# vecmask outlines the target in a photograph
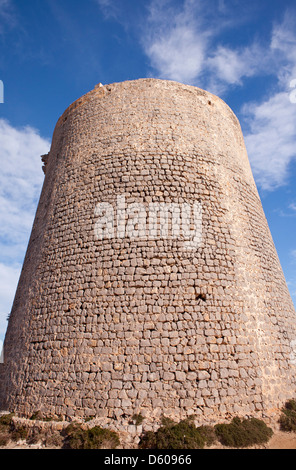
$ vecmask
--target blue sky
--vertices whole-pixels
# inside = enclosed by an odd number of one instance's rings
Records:
[[[146,77],[169,79],[200,87],[220,96],[233,110],[240,120],[251,164],[264,209],[294,303],[296,303],[296,185],[296,86],[289,86],[296,77],[296,0],[267,0],[243,2],[239,0],[37,0],[0,0],[0,78],[4,85],[4,102],[0,104],[0,340],[4,338],[7,315],[10,311],[43,180],[40,156],[48,151],[54,127],[59,117],[72,102],[92,89],[99,82],[104,84]]]

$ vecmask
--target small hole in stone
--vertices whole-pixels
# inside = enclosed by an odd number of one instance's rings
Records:
[[[210,105],[213,103],[209,100],[208,103]]]

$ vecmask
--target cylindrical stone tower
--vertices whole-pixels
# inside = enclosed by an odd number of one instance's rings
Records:
[[[236,415],[270,416],[287,399],[295,396],[296,369],[292,346],[296,336],[296,316],[253,178],[238,120],[228,106],[216,96],[195,87],[154,79],[142,79],[97,87],[70,106],[57,122],[49,155],[44,158],[46,176],[5,339],[1,405],[25,417],[39,411],[47,416],[63,415],[67,418],[105,416],[126,423],[134,413],[141,413],[153,422],[163,413],[177,419],[196,413],[201,422],[217,421]]]

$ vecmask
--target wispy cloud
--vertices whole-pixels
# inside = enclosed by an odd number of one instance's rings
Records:
[[[5,248],[2,252],[1,259],[9,257],[9,252],[11,245],[15,251],[14,259],[16,254],[23,255],[23,249],[27,241],[28,233],[31,227],[33,218],[43,179],[40,156],[49,150],[49,142],[41,137],[35,129],[28,127],[17,129],[12,126],[4,119],[0,119],[0,139],[1,143],[0,152],[1,169],[0,178],[0,242]]]
[[[142,38],[142,44],[154,70],[160,78],[166,78],[189,83],[193,83],[202,72],[208,40],[211,32],[204,28],[200,17],[193,15],[191,10],[192,2],[185,0],[184,7],[180,9],[166,1],[151,1],[149,8],[149,14],[147,20],[147,25]]]
[[[171,79],[199,86],[221,96],[229,88],[235,86],[243,87],[245,78],[265,75],[274,77],[278,84],[264,101],[245,104],[242,109],[242,116],[248,129],[245,139],[253,171],[257,184],[265,190],[272,190],[283,185],[288,181],[290,164],[296,156],[296,105],[290,102],[287,88],[291,79],[296,78],[296,50],[295,19],[289,10],[284,15],[282,21],[274,25],[269,38],[261,44],[258,38],[251,38],[249,44],[231,46],[224,44],[221,38],[221,32],[236,27],[229,14],[225,16],[226,7],[224,2],[218,2],[214,19],[209,22],[209,9],[206,3],[189,0],[177,4],[167,0],[150,1],[146,29],[142,37],[144,49],[153,70],[159,78]]]
[[[275,213],[279,216],[281,217],[290,218],[295,218],[296,216],[296,205],[293,201],[292,203],[288,205],[289,206],[285,210],[281,208],[276,208],[272,211]]]
[[[0,183],[0,334],[6,324],[6,314],[11,305],[12,294],[15,290],[21,264],[24,256],[30,233],[43,179],[40,156],[49,150],[49,142],[40,136],[37,130],[30,127],[17,129],[4,119],[0,119],[0,160],[1,164]]]
[[[254,175],[259,185],[265,190],[275,189],[287,183],[289,176],[289,166],[292,160],[296,158],[296,106],[290,103],[288,94],[285,92],[278,92],[265,101],[260,104],[253,104],[245,105],[243,109],[250,126],[250,131],[245,137],[246,144]]]
[[[292,78],[296,78],[296,34],[292,28],[291,17],[286,14],[283,21],[275,26],[272,34],[270,51],[273,55],[274,63],[273,73],[278,81],[277,90],[267,99],[260,103],[252,103],[244,105],[243,112],[251,129],[245,139],[254,174],[259,185],[265,190],[272,190],[289,183],[289,168],[292,161],[296,159],[296,105],[290,101],[287,89]]]
[[[284,13],[283,21],[274,26],[271,42],[271,50],[276,58],[276,62],[278,66],[275,71],[282,87],[286,87],[290,80],[296,78],[296,42],[295,25],[296,17],[295,12],[288,10]]]
[[[149,5],[146,26],[142,32],[141,42],[144,50],[149,59],[154,74],[160,78],[176,80],[193,85],[203,72],[206,59],[206,54],[208,47],[208,43],[213,33],[212,29],[206,28],[204,22],[204,13],[199,6],[199,1],[194,5],[192,1],[186,0],[183,5],[177,5],[165,0],[156,1],[152,0]]]
[[[119,13],[119,8],[118,4],[115,3],[114,0],[96,0],[96,1],[100,8],[105,18],[108,19],[112,18],[114,19],[118,19]]]
[[[261,73],[266,66],[266,55],[264,49],[255,42],[244,47],[231,48],[219,41],[219,37],[226,29],[237,28],[237,23],[243,21],[232,14],[223,2],[196,2],[189,0],[177,4],[167,0],[152,0],[149,5],[146,26],[142,33],[142,44],[145,52],[150,61],[153,72],[157,77],[180,81],[184,83],[201,86],[213,92],[222,92],[230,85],[242,85],[242,78]]]
[[[21,269],[21,265],[17,264],[10,266],[0,263],[0,280],[1,278],[0,287],[0,340],[4,337],[7,325],[7,318],[10,311]]]
[[[243,80],[245,77],[249,77],[263,73],[267,70],[270,61],[266,55],[266,53],[260,45],[255,42],[250,45],[243,47],[231,48],[220,45],[217,48],[208,59],[207,62],[208,71],[213,74],[216,81],[218,86],[219,82],[224,82],[224,85],[243,85]]]
[[[13,4],[11,0],[0,0],[0,34],[2,34],[7,26],[11,27],[15,25],[16,23],[16,19],[15,12]]]

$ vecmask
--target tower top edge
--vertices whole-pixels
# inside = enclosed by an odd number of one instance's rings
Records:
[[[210,92],[196,86],[182,83],[174,80],[154,78],[139,78],[118,82],[114,82],[106,84],[99,83],[95,85],[93,89],[88,92],[77,99],[69,105],[57,121],[56,127],[73,111],[97,94],[102,96],[107,92],[118,91],[125,89],[132,88],[132,87],[146,83],[148,87],[167,89],[189,92],[197,96],[202,96],[207,99],[209,103],[214,103],[219,104],[221,108],[228,111],[236,123],[240,128],[240,124],[238,119],[234,112],[226,102],[216,95]]]

